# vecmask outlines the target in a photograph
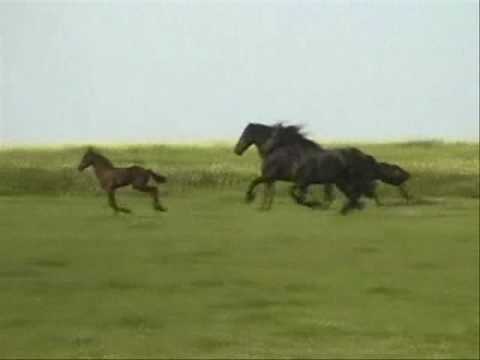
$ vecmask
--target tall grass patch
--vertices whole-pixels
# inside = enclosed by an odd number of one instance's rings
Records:
[[[256,150],[252,149],[242,156],[234,155],[230,144],[208,146],[192,145],[139,145],[97,146],[98,150],[111,159],[116,166],[127,166],[135,164],[150,168],[167,176],[169,180],[168,187],[169,191],[185,191],[195,188],[243,188],[259,173],[260,161]],[[379,160],[396,163],[410,171],[413,176],[409,185],[413,194],[441,197],[446,196],[479,197],[479,143],[447,143],[436,141],[413,142],[377,144],[354,144],[359,148],[373,155]],[[98,193],[99,189],[92,172],[88,170],[83,173],[77,172],[77,166],[86,147],[74,146],[64,147],[8,148],[0,149],[0,195],[43,194],[55,195],[71,194]],[[383,185],[380,190],[384,194],[393,194],[394,189]],[[329,144],[328,147],[339,147],[343,144]]]

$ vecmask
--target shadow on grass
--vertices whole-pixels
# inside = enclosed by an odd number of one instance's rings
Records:
[[[377,296],[384,296],[393,299],[399,299],[401,300],[406,299],[410,297],[411,291],[407,289],[390,287],[386,286],[377,286],[373,287],[370,287],[366,289],[366,293],[370,295]]]
[[[28,265],[32,265],[40,267],[53,268],[63,268],[68,266],[69,262],[64,260],[48,259],[32,259],[28,261]]]
[[[15,319],[11,319],[5,320],[0,322],[0,326],[3,330],[12,329],[23,328],[27,328],[25,327],[31,328],[34,323],[34,321],[28,319],[20,318],[13,318]]]
[[[327,322],[315,324],[307,324],[299,326],[299,325],[291,327],[291,328],[275,332],[276,336],[277,335],[298,339],[302,339],[316,337],[326,337],[331,336],[333,337],[358,335],[358,332],[351,329],[348,329],[343,326],[342,325],[327,321]]]
[[[247,299],[244,299],[237,302],[233,302],[216,304],[211,305],[210,307],[215,309],[232,310],[264,310],[274,308],[305,307],[311,305],[311,302],[308,301],[290,298],[291,299],[278,299],[272,300],[264,298],[251,298]]]
[[[434,270],[441,269],[441,266],[437,264],[426,262],[418,262],[413,264],[412,263],[411,267],[416,270]]]
[[[359,247],[357,247],[353,248],[354,251],[358,253],[367,254],[371,254],[380,252],[380,251],[377,247],[361,246]]]
[[[205,289],[213,288],[217,288],[222,287],[225,285],[224,281],[220,280],[194,280],[196,281],[191,281],[190,283],[193,287]]]
[[[37,271],[29,269],[20,269],[16,270],[10,270],[0,271],[0,278],[25,278],[36,277],[41,275],[41,273]]]
[[[209,354],[227,347],[235,345],[236,344],[232,341],[227,339],[222,339],[218,337],[204,337],[197,340],[195,344],[198,349],[205,353]]]

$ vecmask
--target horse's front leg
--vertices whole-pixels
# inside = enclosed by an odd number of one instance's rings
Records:
[[[269,181],[265,183],[264,194],[262,210],[270,210],[272,205],[275,194],[275,185],[273,181]]]
[[[111,208],[116,212],[114,213],[120,212],[127,213],[131,213],[131,210],[127,209],[128,208],[119,207],[116,202],[115,194],[115,190],[113,189],[112,189],[107,192],[108,196],[109,204]]]
[[[322,206],[326,209],[328,209],[334,200],[334,189],[333,184],[325,184],[324,187],[324,200],[325,204]]]
[[[265,181],[264,177],[260,176],[252,181],[249,186],[245,195],[245,200],[247,203],[251,203],[255,198],[255,194],[254,191],[257,186],[261,183],[265,182]]]
[[[411,198],[411,197],[407,191],[405,185],[403,184],[398,186],[399,191],[402,196],[406,201],[408,203],[410,202]]]
[[[341,182],[337,182],[337,186],[348,199],[342,208],[340,214],[344,215],[348,214],[351,210],[356,209],[363,209],[364,205],[363,203],[359,201],[361,194],[361,192],[353,186],[342,181]]]
[[[364,194],[365,196],[374,200],[377,206],[383,206],[383,203],[381,202],[376,189],[377,189],[377,184],[376,182],[372,182],[365,185]]]
[[[375,189],[372,195],[373,198],[377,206],[383,206],[383,204],[378,195]]]

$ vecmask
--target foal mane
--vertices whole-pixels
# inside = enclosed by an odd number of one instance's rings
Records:
[[[89,149],[90,153],[95,159],[97,161],[103,164],[104,165],[111,167],[114,167],[113,163],[108,159],[108,158],[92,149]]]

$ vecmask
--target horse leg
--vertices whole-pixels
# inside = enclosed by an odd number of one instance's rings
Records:
[[[275,189],[274,182],[272,181],[266,181],[264,187],[264,196],[263,201],[262,210],[270,210],[273,202],[273,200],[275,193]]]
[[[162,211],[166,212],[168,210],[166,208],[162,206],[159,200],[158,195],[158,188],[154,186],[142,185],[138,185],[134,184],[133,187],[135,189],[142,192],[148,193],[151,195],[153,202],[153,207],[155,210]]]
[[[251,203],[255,198],[255,196],[254,189],[261,183],[265,181],[265,180],[262,176],[253,180],[250,184],[248,188],[245,196],[245,200],[247,203]]]
[[[308,185],[300,184],[294,184],[290,189],[290,194],[297,204],[311,208],[321,205],[322,204],[316,201],[308,201],[306,200],[308,189]]]
[[[326,184],[324,187],[324,199],[325,203],[324,208],[327,209],[328,209],[334,200],[334,195],[333,191],[334,189],[332,184]]]
[[[130,210],[126,208],[119,207],[116,202],[115,195],[115,190],[112,190],[108,191],[108,198],[110,207],[117,213],[118,212],[131,213],[131,210]]]
[[[398,186],[399,191],[402,196],[409,204],[411,197],[407,191],[404,185],[404,184]]]
[[[359,201],[360,196],[361,194],[353,188],[345,183],[341,182],[336,184],[338,188],[342,191],[347,198],[348,199],[343,206],[340,212],[342,215],[346,215],[353,209],[362,209],[364,205]]]
[[[365,196],[374,200],[377,206],[383,206],[383,203],[381,202],[376,190],[376,184],[372,183],[364,192],[364,194]]]
[[[372,194],[372,196],[377,206],[383,206],[383,204],[380,200],[376,191],[374,190]]]
[[[289,190],[289,194],[292,198],[294,200],[297,202],[298,202],[298,196],[297,194],[298,186],[295,184],[291,186]]]

